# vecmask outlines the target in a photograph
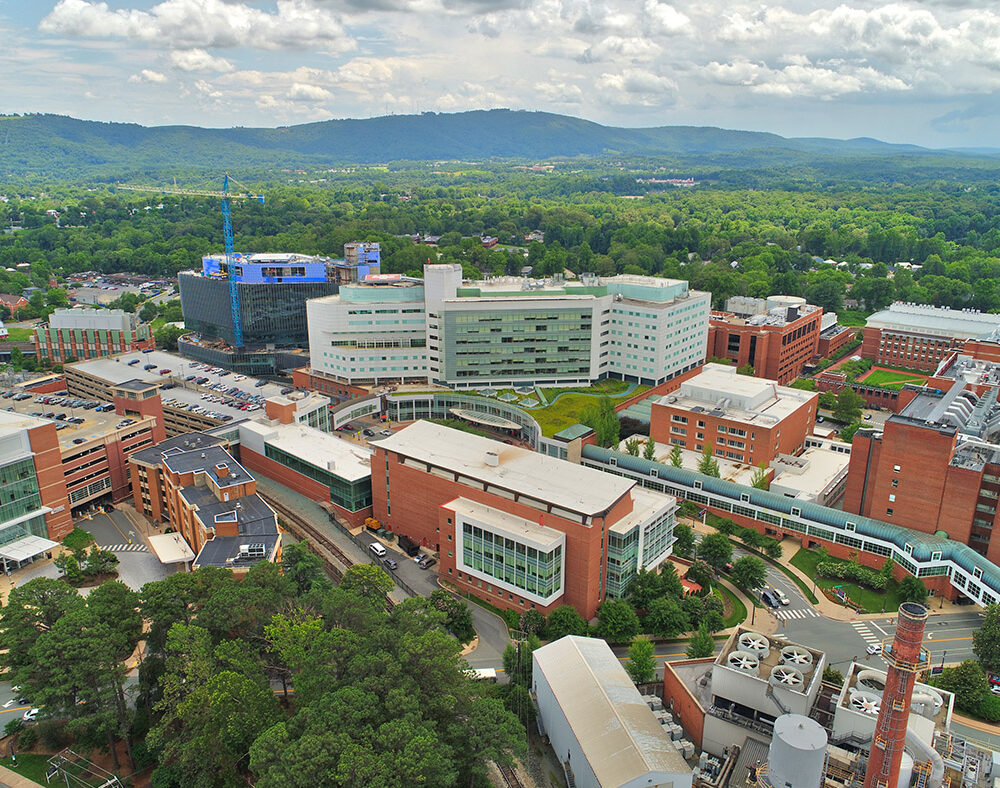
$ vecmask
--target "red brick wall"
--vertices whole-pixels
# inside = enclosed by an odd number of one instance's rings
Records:
[[[339,381],[331,377],[313,372],[308,366],[293,370],[292,378],[294,388],[316,391],[344,399],[354,399],[369,396],[370,392],[364,388]]]
[[[944,358],[956,349],[962,348],[966,341],[955,339],[883,330],[866,326],[863,330],[863,339],[860,356],[886,365],[933,372]]]
[[[166,439],[165,424],[161,397],[157,393],[155,396],[144,399],[129,399],[121,397],[114,397],[113,402],[115,413],[122,416],[131,415],[137,415],[141,417],[151,417],[156,420],[153,430],[153,439],[156,444]]]
[[[454,558],[447,555],[450,545],[454,545],[440,529],[440,506],[458,497],[464,497],[533,521],[566,534],[564,603],[572,605],[587,619],[593,617],[603,596],[602,580],[604,571],[601,543],[607,527],[601,521],[590,527],[568,521],[496,495],[429,474],[416,468],[405,466],[397,462],[397,456],[377,448],[372,460],[373,516],[398,533],[403,534],[440,553],[442,574],[447,575],[447,569],[455,567]],[[386,500],[386,459],[389,465],[389,499],[391,515]],[[631,503],[621,502],[614,508],[624,510],[631,507]],[[495,596],[484,596],[492,601],[496,602]],[[469,589],[478,594],[482,591]]]
[[[334,508],[339,515],[350,523],[353,528],[364,524],[365,519],[372,516],[372,507],[367,507],[357,512],[352,512],[331,502],[329,488],[321,483],[295,471],[267,457],[250,450],[245,446],[241,446],[240,453],[241,463],[248,469],[275,481],[317,502]]]
[[[853,341],[857,333],[857,329],[845,327],[844,330],[830,337],[824,338],[819,338],[817,346],[817,355],[824,358],[831,356],[843,347]]]
[[[754,376],[775,380],[784,385],[791,382],[801,373],[803,366],[818,355],[819,336],[823,310],[815,310],[784,326],[768,326],[742,325],[730,322],[736,318],[728,313],[716,313],[717,317],[710,320],[708,347],[708,356],[731,359],[736,366],[745,366],[750,363],[751,338],[756,336],[756,345],[754,353]],[[729,351],[730,336],[739,336],[739,346],[736,352]],[[801,330],[801,336],[794,337]]]
[[[667,706],[678,719],[681,725],[691,741],[700,749],[702,745],[704,728],[705,711],[668,662],[664,666],[664,698]],[[683,661],[683,665],[704,665],[705,671],[709,670],[714,661],[714,657]]]
[[[34,455],[34,463],[42,504],[54,510],[45,516],[49,539],[60,540],[72,530],[73,526],[67,488],[64,476],[56,428],[54,424],[45,424],[28,431],[29,445]]]
[[[964,354],[969,355],[976,359],[994,362],[1000,362],[1000,344],[992,342],[971,339],[966,341],[963,352]]]

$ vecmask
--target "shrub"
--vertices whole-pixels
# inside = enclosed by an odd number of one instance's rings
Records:
[[[885,591],[888,585],[886,578],[880,573],[854,562],[821,561],[817,564],[816,569],[817,574],[824,577],[851,581],[877,591]]]
[[[70,736],[63,721],[53,720],[44,720],[35,726],[42,743],[46,748],[53,749],[62,749],[70,743]]]
[[[987,693],[972,707],[968,710],[975,716],[990,723],[995,723],[1000,722],[1000,697],[996,696],[991,693]]]
[[[9,720],[4,727],[4,735],[9,736],[14,735],[21,731],[25,727],[24,724],[23,719],[16,717]]]
[[[38,743],[39,735],[37,728],[33,727],[27,727],[18,734],[18,746],[23,750],[30,750]]]

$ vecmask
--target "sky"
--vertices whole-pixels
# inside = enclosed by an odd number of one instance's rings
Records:
[[[278,126],[330,119],[506,107],[560,113],[615,126],[693,125],[768,131],[786,136],[865,137],[937,147],[999,146],[995,129],[1000,111],[1000,5],[963,0],[923,0],[882,3],[872,0],[787,0],[773,4],[731,0],[163,0],[0,0],[0,113],[42,112],[147,125]]]

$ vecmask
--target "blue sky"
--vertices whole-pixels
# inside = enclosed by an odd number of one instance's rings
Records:
[[[787,136],[869,137],[941,147],[998,145],[993,129],[1000,114],[1000,13],[960,0],[880,3],[869,0],[789,0],[773,4],[727,0],[165,0],[0,0],[0,112],[56,112],[90,119],[135,122],[146,125],[277,126],[334,118],[501,107],[553,111],[620,126],[703,125],[770,131]]]

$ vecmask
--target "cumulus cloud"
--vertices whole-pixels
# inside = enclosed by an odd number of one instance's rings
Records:
[[[163,83],[167,81],[167,77],[163,74],[149,69],[142,69],[139,73],[131,75],[128,80],[130,83]]]
[[[224,58],[213,56],[203,49],[191,49],[187,50],[175,50],[170,53],[170,61],[174,67],[187,72],[228,72],[234,69],[232,63]]]
[[[603,73],[596,82],[596,86],[607,99],[615,104],[643,106],[644,107],[669,105],[674,102],[678,88],[677,84],[669,78],[657,75],[645,69],[629,68],[617,73]]]
[[[242,3],[232,3],[221,0],[164,0],[146,11],[135,9],[111,9],[107,3],[94,0],[60,0],[40,24],[40,30],[47,33],[85,38],[122,39],[173,48],[254,48],[267,50],[351,45],[337,16],[314,5],[306,0],[277,0],[275,13],[271,13]]]
[[[598,62],[612,60],[625,59],[629,61],[640,61],[654,59],[661,51],[660,46],[648,38],[638,37],[632,37],[608,36],[585,50],[579,57],[580,62]]]

